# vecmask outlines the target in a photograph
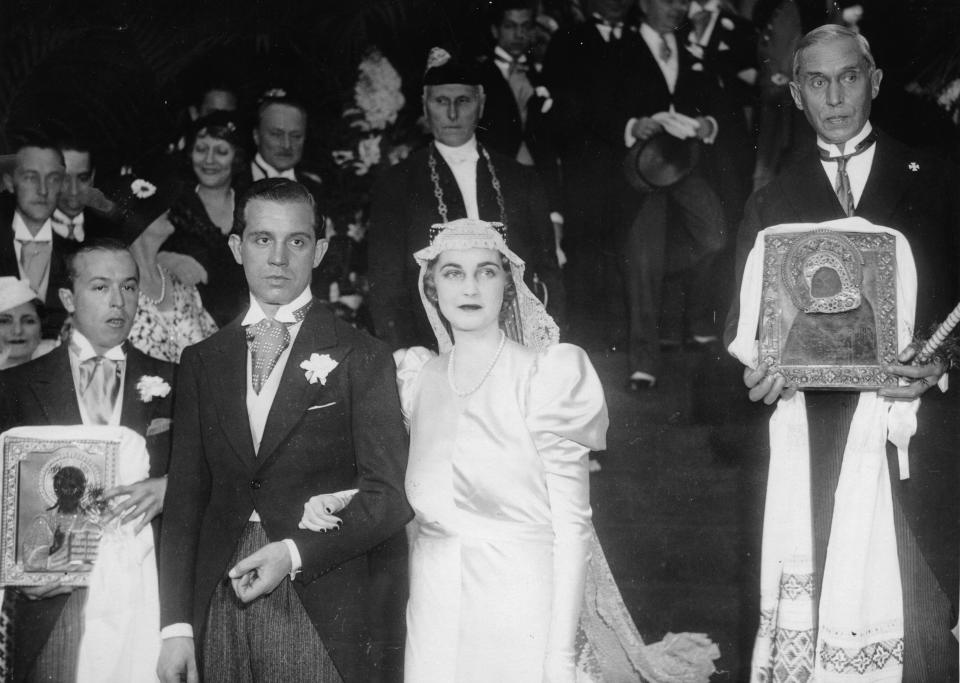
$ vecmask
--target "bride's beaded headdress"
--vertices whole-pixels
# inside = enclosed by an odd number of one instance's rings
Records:
[[[516,296],[501,319],[501,325],[507,337],[530,348],[542,350],[559,342],[559,328],[542,304],[524,283],[525,262],[508,248],[503,235],[504,229],[503,224],[465,218],[433,226],[430,230],[431,240],[429,246],[415,253],[414,257],[420,266],[419,288],[421,299],[432,328],[436,336],[441,354],[452,349],[453,341],[435,304],[427,298],[424,283],[431,262],[444,251],[479,248],[496,250],[502,254],[509,263],[516,291]]]

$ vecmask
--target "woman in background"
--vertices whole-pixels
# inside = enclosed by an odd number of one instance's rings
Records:
[[[175,252],[193,257],[206,272],[206,279],[197,285],[204,306],[219,326],[223,326],[243,311],[248,301],[245,278],[241,267],[235,262],[226,241],[232,227],[236,192],[234,182],[238,172],[247,164],[243,146],[244,135],[236,112],[217,111],[195,120],[186,144],[195,183],[186,186],[171,208],[169,218],[176,231],[163,246],[164,252]]]
[[[37,295],[27,283],[14,276],[0,277],[0,370],[16,366],[45,354],[56,346],[56,342],[49,340],[41,340],[41,326],[43,315],[43,306]]]
[[[140,270],[138,310],[128,338],[135,348],[152,357],[171,362],[178,362],[183,349],[214,334],[218,328],[204,307],[196,287],[182,282],[158,261],[159,249],[175,231],[168,217],[170,207],[179,192],[180,183],[159,166],[142,173],[122,175],[110,186],[104,189],[104,193],[115,205],[115,212],[122,226],[122,235]]]

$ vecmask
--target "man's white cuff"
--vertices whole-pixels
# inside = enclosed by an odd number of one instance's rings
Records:
[[[160,636],[162,640],[178,637],[184,637],[193,638],[194,636],[192,625],[188,623],[175,623],[161,629]]]
[[[297,573],[299,573],[302,567],[302,560],[298,549],[294,541],[290,539],[283,539],[283,543],[286,545],[290,555],[291,565],[290,577],[291,581],[295,579]]]
[[[631,147],[636,143],[637,139],[632,133],[632,129],[634,125],[639,119],[635,117],[629,119],[626,125],[624,133],[624,141],[627,148]]]

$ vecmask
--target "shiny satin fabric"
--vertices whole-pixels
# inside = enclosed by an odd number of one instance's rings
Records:
[[[601,385],[585,353],[575,346],[558,345],[539,353],[508,341],[500,359],[480,389],[465,398],[456,397],[448,382],[446,354],[433,358],[410,350],[399,366],[401,400],[411,428],[410,458],[406,478],[406,494],[416,513],[411,554],[411,595],[407,611],[408,635],[405,668],[407,681],[541,681],[545,665],[575,666],[574,644],[583,597],[591,534],[587,456],[591,449],[604,449],[608,418]]]

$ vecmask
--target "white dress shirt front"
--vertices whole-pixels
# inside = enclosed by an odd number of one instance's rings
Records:
[[[876,150],[877,143],[875,143],[861,153],[849,158],[846,165],[846,169],[850,182],[850,186],[854,201],[854,207],[858,206],[872,167],[872,163]],[[860,132],[844,144],[842,152],[837,145],[826,142],[818,138],[817,144],[822,149],[826,150],[832,158],[851,153],[855,149],[857,144],[869,135],[872,131],[872,124],[868,121]],[[830,160],[821,160],[821,164],[828,178],[831,188],[836,186],[837,162]]]
[[[14,235],[14,246],[18,267],[20,280],[28,281],[28,277],[23,268],[21,261],[22,241],[42,241],[51,243],[50,258],[39,288],[37,292],[40,301],[46,301],[47,293],[49,285],[50,267],[53,257],[52,243],[53,237],[52,220],[48,219],[39,230],[36,235],[31,234],[19,212],[15,210],[12,224]]]
[[[467,218],[480,219],[477,196],[477,163],[479,159],[476,137],[472,136],[466,143],[458,147],[447,146],[438,141],[434,141],[437,150],[446,163],[450,166],[463,199]]]
[[[83,424],[93,424],[87,412],[80,388],[80,364],[99,355],[119,363],[120,370],[118,395],[108,422],[109,426],[119,426],[121,418],[126,370],[126,355],[121,344],[113,347],[103,354],[97,353],[88,339],[74,327],[71,332],[68,351],[74,390],[77,400]]]
[[[673,33],[660,34],[647,24],[643,23],[640,28],[640,34],[647,45],[663,75],[670,93],[674,93],[679,73],[679,61],[676,38]],[[669,59],[663,60],[661,56],[661,47],[665,41],[671,52]]]
[[[279,171],[267,162],[258,151],[254,159],[251,163],[251,173],[254,181],[258,181],[267,178],[281,177],[296,181],[297,179],[294,169],[290,168],[283,171]]]

